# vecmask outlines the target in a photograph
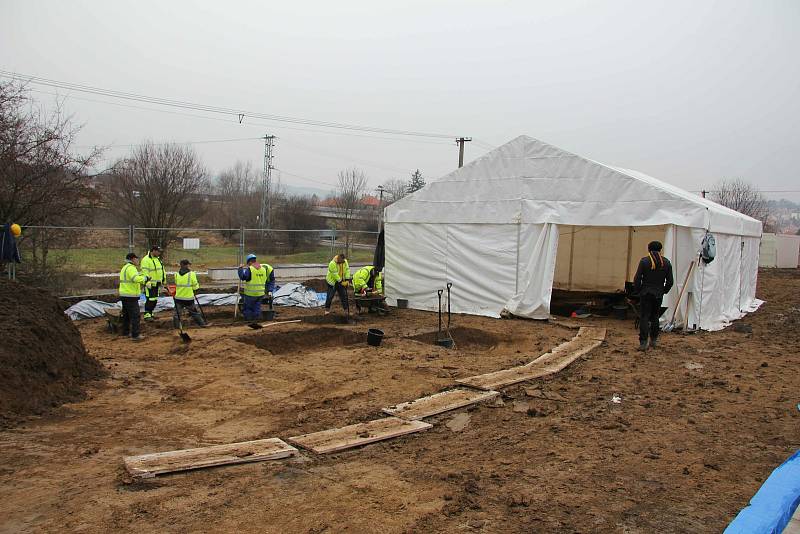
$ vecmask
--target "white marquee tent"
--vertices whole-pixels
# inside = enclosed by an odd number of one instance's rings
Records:
[[[716,236],[717,256],[711,264],[697,264],[678,310],[677,323],[715,331],[761,304],[755,297],[761,222],[636,171],[612,167],[570,153],[527,136],[520,136],[385,209],[386,291],[390,299],[408,299],[410,308],[437,310],[437,290],[452,282],[452,308],[453,312],[499,317],[504,310],[518,316],[540,319],[549,317],[552,288],[580,291],[622,291],[625,280],[630,281],[649,241],[663,241],[665,255],[673,262],[676,284],[664,300],[670,314],[691,263],[696,262],[702,239],[708,230]]]

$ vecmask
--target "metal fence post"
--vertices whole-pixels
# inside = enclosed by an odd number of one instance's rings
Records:
[[[335,252],[336,246],[336,228],[334,227],[332,232],[331,247],[331,256],[335,255],[336,251]]]
[[[134,225],[129,225],[128,243],[129,253],[134,252],[135,244],[135,232]]]
[[[245,245],[245,229],[243,225],[240,229],[240,241],[236,267],[244,263]]]

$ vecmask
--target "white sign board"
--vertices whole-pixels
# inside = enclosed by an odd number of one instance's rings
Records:
[[[200,242],[199,238],[183,238],[183,250],[194,250],[200,248]]]

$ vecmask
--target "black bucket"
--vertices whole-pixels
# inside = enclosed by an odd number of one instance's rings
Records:
[[[368,330],[367,341],[368,345],[376,347],[380,345],[384,336],[384,332],[379,329],[372,328]]]
[[[408,307],[408,300],[406,299],[397,299],[397,308],[400,309],[407,309]]]
[[[454,344],[454,340],[452,338],[448,337],[447,338],[443,338],[437,339],[436,344],[445,348],[453,348]]]
[[[617,319],[623,320],[627,319],[628,306],[623,304],[613,305],[612,311],[613,309],[613,316]]]
[[[270,321],[274,320],[275,316],[275,310],[267,310],[263,312],[264,314],[264,318],[266,321]]]

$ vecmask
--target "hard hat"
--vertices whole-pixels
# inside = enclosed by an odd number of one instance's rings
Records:
[[[21,227],[17,224],[15,223],[10,226],[11,233],[16,237],[18,237],[22,234]]]
[[[248,262],[252,260],[256,260],[257,258],[255,254],[248,254],[246,258],[246,262]]]

